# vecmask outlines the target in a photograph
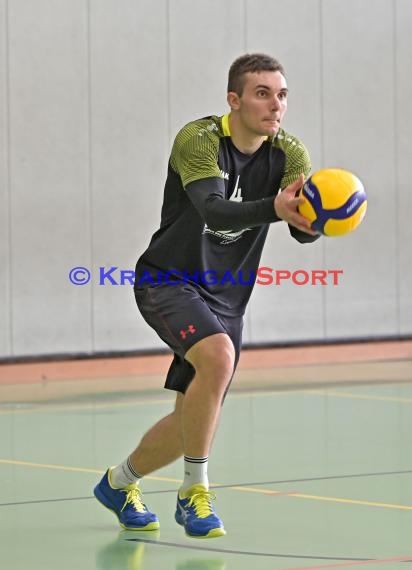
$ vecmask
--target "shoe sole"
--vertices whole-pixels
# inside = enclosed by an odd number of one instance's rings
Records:
[[[106,508],[115,515],[118,520],[119,524],[124,530],[137,531],[144,531],[159,530],[160,526],[159,522],[149,522],[146,526],[142,527],[133,527],[127,526],[121,522],[115,510],[105,502],[106,499],[97,486],[94,490],[94,495],[99,502]]]
[[[185,528],[185,533],[188,537],[202,539],[215,538],[220,537],[226,535],[226,531],[223,527],[219,527],[212,529],[210,529],[206,535],[202,535],[190,534],[186,529],[183,520],[181,520],[177,517],[175,515],[175,519],[177,523]]]
[[[190,537],[191,538],[204,539],[217,538],[226,535],[226,531],[222,528],[216,528],[210,530],[207,535],[195,535],[188,533],[185,529],[186,536]]]

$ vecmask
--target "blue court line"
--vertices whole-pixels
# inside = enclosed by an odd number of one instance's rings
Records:
[[[239,487],[254,487],[287,483],[305,482],[331,480],[368,477],[411,474],[412,470],[402,470],[400,471],[393,471],[353,474],[349,474],[329,476],[305,478],[282,480],[259,482],[237,483],[217,485],[211,485],[211,488],[216,489]],[[44,499],[25,501],[20,501],[4,503],[0,503],[0,507],[24,505],[70,501],[94,499],[94,496],[87,496],[85,497],[72,497],[48,499]],[[176,487],[172,489],[160,490],[145,490],[143,494],[148,495],[176,492]]]
[[[126,541],[150,544],[158,546],[172,547],[182,549],[186,549],[223,554],[233,554],[245,556],[283,558],[320,560],[355,561],[366,561],[375,560],[375,558],[362,558],[344,557],[320,556],[310,555],[288,554],[273,553],[254,551],[247,551],[231,549],[207,547],[199,545],[195,545],[178,542],[171,542],[139,538],[125,538]]]
[[[261,482],[242,483],[236,484],[234,483],[222,485],[211,485],[214,489],[223,488],[239,487],[260,486],[288,483],[308,482],[317,481],[333,480],[354,478],[371,477],[382,476],[412,474],[412,469],[410,470],[405,470],[381,472],[352,474],[336,475],[317,477],[305,478],[301,478],[281,480]],[[159,492],[165,492],[164,490]]]

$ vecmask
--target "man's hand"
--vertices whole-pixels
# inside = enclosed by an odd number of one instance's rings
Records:
[[[282,191],[278,193],[274,201],[274,208],[277,216],[289,224],[311,235],[317,235],[317,232],[312,230],[310,221],[299,213],[298,208],[299,204],[303,203],[304,199],[300,197],[296,197],[297,192],[302,188],[305,180],[304,174],[301,174],[298,179],[288,186]]]

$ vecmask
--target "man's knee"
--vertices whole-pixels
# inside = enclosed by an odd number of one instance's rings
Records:
[[[194,345],[185,355],[185,359],[189,361],[195,369],[198,375],[209,375],[224,382],[229,381],[234,371],[235,359],[236,355],[234,346],[229,336],[223,333],[218,333],[205,338]]]

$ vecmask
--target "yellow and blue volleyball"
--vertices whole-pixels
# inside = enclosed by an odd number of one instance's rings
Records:
[[[367,199],[364,186],[357,176],[346,170],[334,168],[318,170],[307,180],[301,190],[300,195],[305,201],[299,205],[299,212],[312,222],[311,228],[326,236],[340,236],[351,232],[357,228],[364,218],[367,207]]]

